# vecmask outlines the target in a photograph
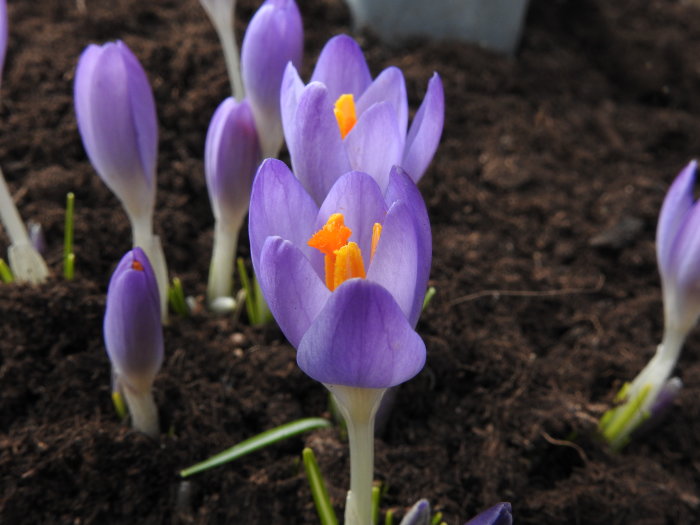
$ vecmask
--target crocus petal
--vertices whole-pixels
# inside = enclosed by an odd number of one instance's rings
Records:
[[[330,216],[335,213],[344,213],[344,224],[353,231],[349,241],[357,243],[363,255],[366,269],[369,265],[369,259],[371,247],[372,230],[374,223],[383,223],[386,217],[387,207],[380,189],[372,177],[365,173],[357,172],[349,172],[339,178],[331,189],[318,212],[315,222],[316,231],[322,228]]]
[[[2,78],[2,72],[6,54],[8,39],[8,27],[9,23],[8,21],[6,0],[0,0],[0,82]]]
[[[305,86],[299,75],[293,63],[288,63],[286,67],[282,82],[280,94],[281,114],[281,119],[286,143],[289,150],[292,151],[292,141],[295,135],[296,126],[295,121],[296,112],[299,100],[304,90]]]
[[[427,91],[423,101],[412,123],[406,140],[405,149],[401,165],[416,183],[420,179],[427,168],[438,146],[442,132],[444,120],[444,95],[442,83],[436,72],[429,82]]]
[[[318,82],[312,82],[304,90],[299,100],[295,117],[294,136],[288,144],[294,172],[302,184],[317,203],[321,202],[337,178],[351,169],[333,110],[333,103],[329,98],[327,88]]]
[[[321,82],[327,86],[330,98],[333,103],[343,94],[352,94],[357,101],[371,83],[371,75],[360,46],[350,37],[346,35],[339,35],[330,39],[324,47],[317,61],[311,80]]]
[[[151,266],[145,254],[140,248],[136,247],[123,257],[113,274],[109,284],[104,322],[104,336],[106,348],[114,369],[122,380],[138,391],[144,391],[150,387],[162,363],[163,357],[163,338],[161,320],[160,302],[156,280]]]
[[[287,63],[292,62],[297,68],[301,65],[303,46],[303,31],[301,15],[294,0],[266,0],[251,19],[246,31],[241,50],[241,72],[247,95],[250,101],[258,130],[264,157],[276,156],[283,142],[283,137],[280,110],[280,88]]]
[[[673,264],[674,246],[680,227],[693,205],[693,193],[697,169],[697,162],[692,160],[677,177],[671,186],[665,198],[660,212],[656,235],[657,260],[662,274],[667,274],[672,271]]]
[[[513,523],[512,516],[512,512],[511,503],[504,502],[496,505],[488,509],[469,521],[464,525],[510,525]]]
[[[408,103],[404,76],[399,68],[392,66],[381,72],[366,90],[359,99],[356,104],[356,110],[358,115],[360,115],[373,105],[383,101],[390,102],[396,113],[399,131],[404,137],[407,131],[408,119]]]
[[[310,255],[313,249],[306,245],[309,238],[316,232],[314,222],[319,209],[286,165],[281,161],[274,159],[266,159],[261,165],[254,181],[251,196],[249,220],[249,235],[252,259],[256,275],[260,276],[259,258],[262,247],[268,236],[279,236],[290,241],[301,249],[303,253]]]
[[[399,525],[430,525],[431,519],[431,510],[429,502],[425,499],[421,499],[412,507],[402,520]]]
[[[391,104],[387,102],[382,102],[372,106],[362,114],[354,127],[346,137],[344,141],[349,161],[352,169],[365,172],[374,177],[382,191],[386,188],[391,167],[399,163],[403,152],[405,136],[399,130],[396,114]]]
[[[248,210],[252,182],[260,157],[259,143],[251,109],[246,99],[239,104],[230,96],[220,104],[211,120],[205,143],[205,172],[208,190],[214,214],[218,220],[239,226]]]
[[[95,169],[107,185],[120,199],[131,216],[143,217],[152,214],[155,194],[155,170],[157,151],[157,126],[154,100],[146,75],[136,58],[122,42],[107,44],[101,47],[90,45],[81,56],[75,76],[75,104],[79,130],[87,153]]]
[[[432,237],[427,209],[424,201],[416,185],[405,171],[398,167],[393,167],[390,176],[389,184],[385,193],[385,199],[387,203],[401,201],[407,204],[412,211],[411,213],[418,239],[417,254],[418,267],[416,278],[416,294],[414,305],[409,318],[410,323],[415,326],[422,310],[422,299],[425,293],[429,276],[432,257]]]
[[[306,331],[322,309],[331,293],[301,251],[290,242],[277,237],[268,237],[263,246],[260,257],[260,265],[257,273],[262,290],[268,305],[284,334],[293,346],[297,347]]]
[[[698,262],[700,258],[700,205],[696,202],[686,215],[671,249],[669,260],[670,272],[670,277],[674,282],[673,287],[677,293],[684,295],[697,295],[696,291],[700,286],[700,266]],[[667,274],[662,273],[662,278],[668,278]]]
[[[424,366],[426,355],[425,344],[408,323],[403,313],[389,292],[379,285],[364,279],[352,279],[345,282],[332,293],[325,306],[304,335],[298,347],[297,362],[301,369],[313,379],[328,384],[364,388],[388,388],[406,381],[416,375]]]
[[[422,282],[422,288],[417,290],[418,260],[418,234],[415,230],[415,225],[411,215],[412,210],[406,203],[399,201],[392,205],[383,223],[380,239],[367,274],[367,279],[381,285],[390,292],[408,320],[413,313],[416,303],[422,302],[426,283]]]

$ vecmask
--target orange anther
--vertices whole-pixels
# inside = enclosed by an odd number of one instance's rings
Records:
[[[355,242],[350,242],[335,252],[335,264],[333,276],[333,287],[331,291],[335,289],[348,279],[357,278],[365,278],[365,272],[364,265],[360,248]]]
[[[317,249],[326,255],[330,255],[347,243],[352,231],[344,225],[344,216],[340,213],[336,213],[331,215],[323,228],[314,234],[309,240],[307,244],[312,247]]]
[[[354,98],[352,94],[343,94],[336,100],[334,107],[334,113],[337,120],[342,138],[344,139],[356,124],[357,120]]]
[[[382,229],[382,223],[374,223],[372,231],[371,247],[370,256],[370,261],[373,260],[379,240],[381,235]]]
[[[132,269],[139,271],[144,271],[144,267],[141,262],[137,261],[138,260],[133,260],[131,266]]]

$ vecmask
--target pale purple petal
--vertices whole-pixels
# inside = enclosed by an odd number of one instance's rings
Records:
[[[266,159],[261,165],[254,181],[251,196],[249,219],[249,235],[252,259],[256,275],[260,275],[259,260],[261,251],[266,238],[270,236],[278,236],[290,241],[304,253],[310,255],[313,249],[307,246],[307,241],[315,232],[314,226],[318,208],[296,178],[284,163],[275,159]]]
[[[682,246],[675,249],[678,232],[692,207],[694,198],[693,193],[697,170],[697,162],[692,160],[683,170],[674,181],[667,193],[661,209],[657,226],[656,239],[657,260],[662,274],[667,274],[672,271],[674,264],[674,252]]]
[[[402,520],[399,525],[430,525],[431,521],[431,510],[429,502],[425,499],[421,499],[412,507]]]
[[[406,140],[405,149],[401,165],[416,183],[420,180],[432,159],[439,144],[444,122],[444,95],[442,83],[436,72],[429,82],[427,91],[423,101],[416,114],[412,123]]]
[[[260,257],[260,264],[257,276],[269,308],[283,332],[293,346],[298,347],[302,338],[327,301],[331,293],[300,250],[290,242],[278,237],[268,237],[263,246]]]
[[[397,67],[391,66],[380,73],[362,95],[356,102],[356,111],[359,116],[373,105],[385,101],[389,102],[395,110],[397,116],[398,128],[403,137],[406,134],[408,122],[408,103],[404,76],[401,70]]]
[[[464,525],[510,525],[513,523],[512,516],[512,511],[511,504],[506,502],[502,502],[484,511]]]
[[[8,25],[9,25],[6,0],[0,0],[0,82],[1,80],[6,55],[8,40]]]
[[[386,202],[390,204],[397,201],[401,201],[407,204],[412,210],[412,216],[418,240],[417,253],[418,267],[416,279],[416,297],[412,311],[409,317],[410,323],[415,327],[422,310],[422,299],[426,290],[430,271],[432,256],[432,236],[427,209],[422,196],[416,185],[406,173],[400,167],[394,167],[391,172],[389,184],[385,196]]]
[[[260,152],[256,129],[251,110],[246,100],[239,103],[230,96],[220,104],[211,120],[205,143],[205,176],[214,214],[217,219],[232,224],[241,224],[248,209],[253,178],[259,162]]]
[[[418,253],[418,236],[412,216],[412,210],[407,204],[398,200],[390,209],[384,221],[380,237],[375,254],[367,272],[367,279],[381,285],[390,292],[408,320],[412,314],[416,303],[421,304],[425,293],[425,282],[422,288],[417,290],[416,286],[419,266]]]
[[[296,123],[295,119],[297,107],[305,86],[299,75],[297,70],[292,63],[288,63],[283,77],[280,96],[281,112],[281,119],[285,140],[290,151],[292,150],[292,141],[295,135]]]
[[[298,68],[301,64],[303,48],[303,31],[301,15],[294,0],[267,0],[258,10],[249,23],[243,41],[241,52],[241,72],[247,96],[250,101],[259,133],[263,152],[268,156],[276,156],[282,144],[283,138],[280,111],[280,87],[287,64],[291,62]]]
[[[697,291],[700,287],[700,248],[700,203],[696,202],[687,213],[679,230],[676,239],[671,248],[668,263],[668,268],[662,268],[662,278],[673,278],[672,287],[676,290],[676,294],[697,296]]]
[[[347,154],[352,169],[370,174],[377,182],[382,191],[386,189],[391,168],[400,162],[404,146],[405,137],[399,130],[396,113],[390,103],[382,102],[372,106],[360,116],[356,124],[344,139]]]
[[[343,94],[352,94],[356,101],[371,83],[371,75],[360,46],[350,37],[346,35],[339,35],[332,38],[326,43],[317,61],[311,80],[321,82],[327,86],[330,98],[333,103]]]
[[[426,355],[425,344],[408,323],[403,313],[389,292],[375,283],[362,279],[352,279],[345,282],[332,293],[325,306],[304,335],[298,347],[297,361],[301,369],[312,378],[326,384],[365,388],[388,388],[404,382],[415,376],[424,366]]]
[[[136,247],[124,256],[113,273],[108,290],[104,323],[104,337],[106,349],[113,367],[121,380],[138,390],[149,388],[162,363],[163,357],[163,340],[159,294],[155,276],[146,255],[140,248]]]
[[[314,81],[306,87],[299,100],[295,116],[294,135],[288,145],[294,172],[302,184],[317,203],[321,203],[337,178],[351,169],[333,110],[333,104],[329,98],[326,87]]]

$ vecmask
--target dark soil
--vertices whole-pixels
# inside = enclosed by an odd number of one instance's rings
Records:
[[[675,174],[700,150],[700,8],[689,0],[533,0],[521,51],[514,60],[469,45],[420,41],[391,49],[369,33],[358,36],[375,74],[388,65],[399,65],[406,74],[412,108],[417,108],[433,69],[441,74],[446,88],[446,123],[441,148],[421,184],[433,223],[434,259],[431,284],[439,291],[417,327],[430,349],[425,371],[402,387],[386,433],[377,439],[376,477],[387,484],[383,507],[403,509],[424,496],[455,525],[501,500],[511,501],[518,524],[692,524],[700,522],[700,336],[690,335],[677,370],[686,385],[665,424],[615,455],[594,439],[596,422],[623,381],[631,379],[651,356],[662,332],[660,289],[654,250],[655,223],[662,199]],[[44,225],[53,277],[43,286],[0,285],[0,524],[208,523],[249,524],[307,524],[318,523],[299,457],[304,444],[315,450],[337,509],[341,510],[348,481],[347,447],[336,429],[316,430],[180,483],[178,471],[269,427],[306,416],[329,416],[325,390],[297,369],[293,350],[275,326],[257,328],[199,311],[166,327],[166,361],[154,387],[163,425],[163,436],[155,442],[118,422],[111,405],[109,367],[101,332],[106,286],[113,267],[131,244],[125,213],[88,163],[77,132],[72,102],[72,80],[78,55],[87,43],[122,38],[142,61],[153,85],[161,123],[156,230],[162,236],[171,274],[181,277],[187,294],[203,299],[214,226],[203,177],[202,154],[207,121],[229,89],[218,41],[197,0],[89,0],[85,15],[69,0],[11,0],[10,46],[2,85],[0,162],[24,218]],[[327,37],[350,30],[348,12],[340,0],[304,0],[301,5],[306,31],[306,75]],[[69,190],[76,193],[77,279],[67,283],[61,276],[64,199]],[[238,9],[241,32],[259,1],[245,0]],[[238,255],[249,257],[245,235]]]

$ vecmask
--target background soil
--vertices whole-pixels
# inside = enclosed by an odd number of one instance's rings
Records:
[[[368,33],[359,36],[374,75],[389,64],[402,67],[406,75],[412,109],[416,109],[433,70],[440,72],[446,88],[446,124],[441,148],[421,184],[433,223],[434,263],[431,282],[439,291],[418,326],[430,350],[426,370],[402,388],[386,433],[377,440],[376,476],[388,485],[382,507],[402,509],[424,496],[454,525],[501,500],[511,501],[518,524],[691,524],[700,522],[700,336],[691,333],[677,369],[686,386],[665,424],[614,456],[593,438],[596,421],[623,381],[633,378],[651,356],[663,330],[654,246],[655,223],[662,199],[675,174],[700,150],[700,10],[690,3],[667,0],[533,0],[521,50],[514,60],[469,45],[420,41],[389,49]],[[175,318],[166,331],[166,362],[155,386],[165,434],[157,442],[132,432],[115,418],[109,396],[109,365],[100,336],[105,292],[112,268],[130,245],[130,230],[122,209],[88,164],[76,129],[71,92],[76,58],[87,43],[123,38],[143,63],[153,84],[161,124],[156,229],[163,239],[171,274],[182,278],[187,295],[203,296],[214,226],[203,177],[202,150],[208,119],[229,88],[216,36],[197,1],[88,0],[85,15],[69,0],[10,0],[10,44],[2,88],[0,162],[24,218],[40,222],[45,229],[53,278],[42,287],[0,285],[0,523],[95,523],[318,523],[299,459],[304,444],[314,447],[339,511],[348,482],[347,448],[335,428],[306,434],[191,479],[189,498],[183,496],[178,471],[264,429],[304,416],[328,416],[325,391],[297,369],[293,351],[275,325],[257,329],[200,311],[188,318]],[[350,30],[348,11],[339,0],[304,0],[301,4],[306,33],[306,79],[326,38]],[[66,283],[60,276],[64,198],[69,190],[76,193],[77,279]],[[259,2],[244,0],[238,10],[240,32]],[[249,255],[244,237],[238,254]]]

